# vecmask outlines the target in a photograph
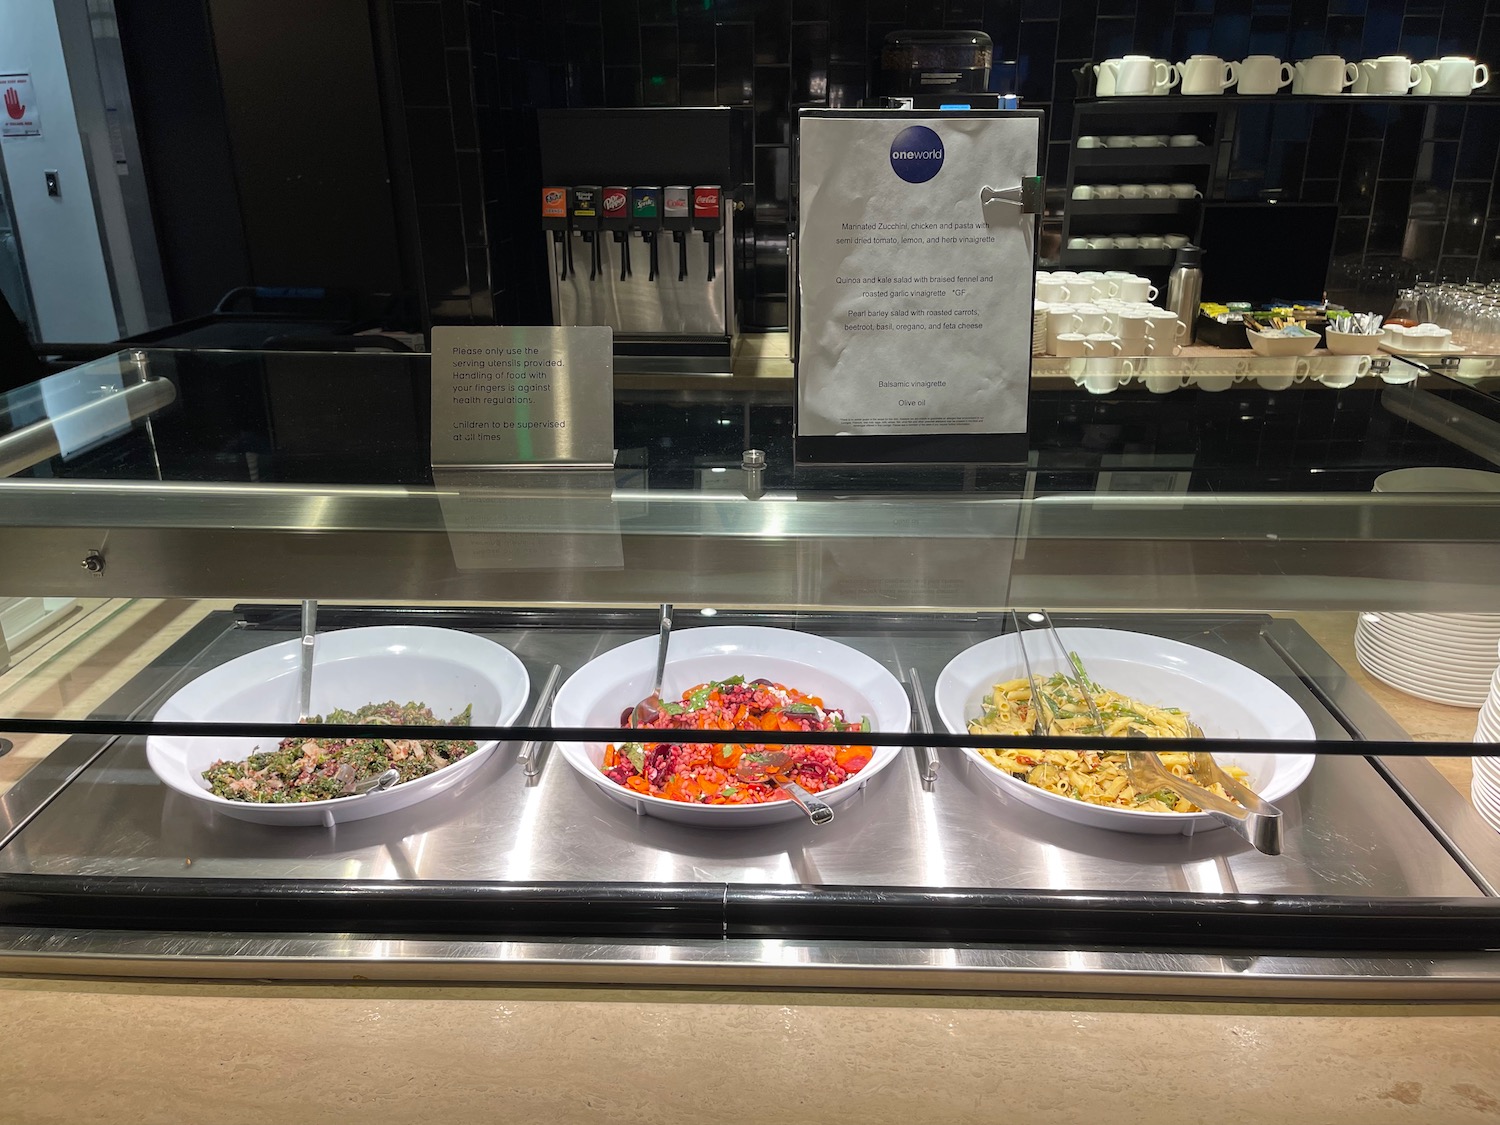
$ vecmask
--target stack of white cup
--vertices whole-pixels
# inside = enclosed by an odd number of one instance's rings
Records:
[[[1036,302],[1047,306],[1045,354],[1070,358],[1091,357],[1177,355],[1187,328],[1175,315],[1151,303],[1160,295],[1148,279],[1124,271],[1038,272],[1036,276]]]

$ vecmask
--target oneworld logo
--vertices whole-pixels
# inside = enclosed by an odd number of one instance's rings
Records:
[[[934,178],[940,172],[944,158],[943,142],[936,132],[926,126],[912,125],[901,131],[892,142],[890,153],[891,165],[897,176],[909,183],[924,183]]]

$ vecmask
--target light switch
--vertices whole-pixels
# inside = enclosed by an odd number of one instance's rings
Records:
[[[47,194],[51,197],[60,197],[60,188],[58,174],[57,170],[45,170],[44,172]]]

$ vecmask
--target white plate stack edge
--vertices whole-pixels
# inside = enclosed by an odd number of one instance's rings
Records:
[[[1474,757],[1473,762],[1473,777],[1471,785],[1471,798],[1476,809],[1489,825],[1500,832],[1500,757]],[[1480,710],[1474,739],[1475,743],[1500,743],[1500,669],[1492,677],[1488,694]]]
[[[1357,660],[1370,675],[1392,687],[1422,699],[1459,707],[1480,708],[1485,702],[1500,659],[1500,614],[1415,614],[1380,611],[1360,613],[1354,637]]]

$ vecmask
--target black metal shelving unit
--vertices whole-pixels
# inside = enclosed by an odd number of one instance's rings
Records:
[[[1163,288],[1175,251],[1170,249],[1068,249],[1074,237],[1182,234],[1195,241],[1201,232],[1203,199],[1210,196],[1226,118],[1216,99],[1164,96],[1100,99],[1076,104],[1058,265],[1073,269],[1128,269],[1144,275]],[[1192,182],[1202,196],[1194,199],[1162,199],[1074,200],[1073,191],[1079,185],[1137,183]],[[1193,147],[1117,148],[1079,148],[1081,136],[1194,134],[1201,142]]]

